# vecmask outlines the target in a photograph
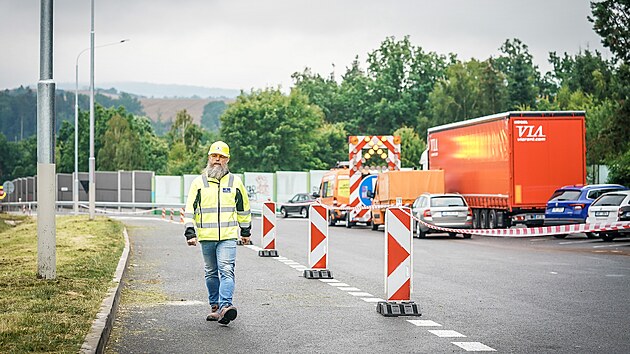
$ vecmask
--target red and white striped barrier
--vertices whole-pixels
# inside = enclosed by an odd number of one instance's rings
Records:
[[[309,278],[332,278],[331,272],[327,269],[328,265],[328,232],[327,211],[325,207],[318,204],[310,205],[309,216],[309,245],[308,264],[311,270],[304,270],[304,277]]]
[[[262,250],[259,251],[259,256],[266,257],[277,257],[278,255],[276,249],[275,237],[276,235],[276,206],[275,202],[271,201],[265,201],[262,206],[262,241],[261,239]]]
[[[385,289],[387,301],[410,301],[410,297],[412,290],[412,271],[413,269],[411,215],[409,209],[402,207],[393,207],[386,210],[385,247]]]
[[[172,207],[170,210],[170,221],[172,224],[174,217],[174,210]]]
[[[166,218],[166,208],[162,208],[162,219],[165,220]]]
[[[370,220],[371,216],[367,209],[355,208],[361,205],[359,187],[363,178],[363,168],[366,161],[364,153],[364,148],[373,149],[378,149],[378,155],[382,155],[384,160],[387,164],[387,168],[391,170],[399,170],[401,165],[400,156],[400,137],[387,135],[383,136],[349,136],[349,176],[350,180],[349,193],[349,203],[350,207],[349,220],[353,222],[357,221],[362,222],[366,222]]]
[[[377,312],[387,317],[406,316],[421,316],[419,306],[410,299],[413,288],[413,256],[411,220],[411,216],[409,208],[403,207],[393,207],[388,209],[385,214],[386,225],[385,230],[385,289],[387,300],[378,303],[376,308]]]
[[[180,224],[184,224],[184,210],[185,212],[184,208],[180,208]]]

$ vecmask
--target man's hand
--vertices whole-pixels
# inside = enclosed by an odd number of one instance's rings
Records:
[[[250,237],[241,236],[241,240],[243,245],[249,245],[251,244]]]
[[[190,227],[186,228],[184,235],[187,241],[187,244],[190,246],[196,246],[197,244],[197,239],[196,235],[195,230],[193,227]]]

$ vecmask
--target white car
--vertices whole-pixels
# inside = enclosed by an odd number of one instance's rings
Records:
[[[618,221],[619,210],[622,206],[626,206],[630,205],[630,190],[625,190],[606,193],[602,195],[593,202],[589,209],[586,223],[591,224],[611,224]],[[610,231],[606,232],[600,232],[599,235],[604,241],[611,241],[622,233],[627,233],[627,231]]]
[[[472,212],[465,200],[460,194],[436,194],[424,193],[415,200],[412,206],[412,212],[415,217],[429,224],[446,228],[459,229],[468,229],[472,228]],[[430,228],[414,220],[414,228],[418,238],[425,238],[427,234],[435,232],[440,233],[440,231]],[[471,234],[463,233],[463,238],[471,238]],[[449,232],[449,237],[455,237],[457,232]]]

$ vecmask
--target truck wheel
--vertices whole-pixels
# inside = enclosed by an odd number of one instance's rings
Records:
[[[482,229],[487,229],[488,227],[488,210],[486,209],[482,209],[479,214],[480,214],[480,220],[479,227]]]
[[[350,228],[355,225],[354,224],[354,223],[350,221],[350,216],[351,218],[350,212],[347,212],[346,215],[346,228]]]
[[[380,225],[376,224],[375,223],[373,220],[371,223],[371,227],[373,231],[378,231],[378,226]]]
[[[336,225],[336,221],[331,210],[330,212],[329,210],[328,215],[328,225],[330,226],[334,226]]]
[[[282,214],[284,218],[287,218],[288,217],[288,213],[284,207],[281,207],[280,211]]]
[[[488,219],[487,217],[488,227],[489,229],[493,229],[497,228],[497,213],[495,209],[490,209],[488,212]]]
[[[473,209],[473,228],[475,229],[479,229],[480,227],[480,216],[479,209]]]
[[[503,221],[503,228],[510,228],[511,226],[511,218],[507,212],[501,212],[501,217]]]

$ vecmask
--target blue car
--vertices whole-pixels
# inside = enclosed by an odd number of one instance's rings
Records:
[[[547,203],[544,222],[545,226],[585,223],[588,213],[588,209],[594,200],[604,193],[622,190],[627,190],[628,188],[621,185],[613,184],[594,184],[592,185],[573,185],[565,186],[555,191]],[[595,235],[591,235],[587,234],[588,237],[596,237]],[[567,235],[557,235],[561,238]]]

